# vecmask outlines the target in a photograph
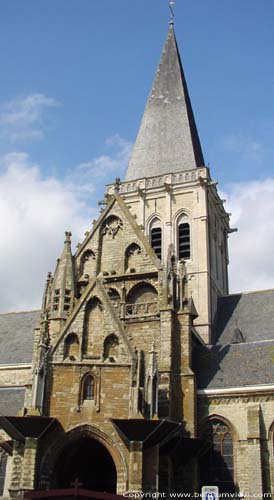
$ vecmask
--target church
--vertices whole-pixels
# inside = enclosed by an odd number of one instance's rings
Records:
[[[73,254],[71,250],[71,233],[66,231],[63,250],[53,273],[47,276],[41,311],[0,314],[0,498],[49,498],[74,488],[79,492],[97,492],[98,498],[146,494],[168,498],[170,494],[199,493],[204,485],[218,486],[221,493],[270,498],[274,488],[273,443],[274,423],[274,290],[228,295],[228,236],[234,230],[204,159],[171,18],[167,36],[125,177],[108,184],[100,213]]]

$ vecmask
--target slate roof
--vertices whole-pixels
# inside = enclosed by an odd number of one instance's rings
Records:
[[[170,25],[169,31],[143,117],[126,175],[126,181],[169,173],[193,169],[204,165],[204,160],[185,78],[174,32],[173,25]]]
[[[32,359],[33,342],[34,334],[34,329],[38,324],[40,316],[40,311],[31,311],[27,312],[0,314],[0,365],[3,364],[31,363]]]
[[[274,290],[268,290],[237,294],[221,297],[218,302],[217,314],[214,323],[215,325],[213,334],[214,344],[228,344],[232,342],[235,337],[235,329],[238,328],[242,334],[246,342],[251,342],[263,340],[270,340],[274,339]]]
[[[193,369],[197,376],[197,383],[198,389],[212,389],[249,386],[270,384],[274,384],[274,340],[271,341],[226,345],[217,345],[213,346],[196,348],[193,354]]]
[[[15,416],[18,412],[24,405],[25,388],[0,388],[0,415],[7,416]]]

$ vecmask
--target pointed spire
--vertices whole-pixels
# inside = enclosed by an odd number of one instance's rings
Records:
[[[71,249],[71,233],[66,231],[65,236],[64,247],[60,259],[58,259],[56,269],[53,280],[52,293],[52,313],[58,316],[62,316],[67,314],[70,312],[73,305],[73,300],[75,296],[75,287],[74,264]]]
[[[126,175],[126,180],[133,180],[143,177],[149,177],[169,173],[193,169],[200,166],[204,166],[204,159],[197,130],[183,70],[174,31],[173,22],[170,22],[167,39],[164,46],[160,61],[143,117]]]

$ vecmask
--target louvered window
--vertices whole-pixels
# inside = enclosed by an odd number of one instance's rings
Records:
[[[178,228],[178,255],[179,259],[189,259],[190,257],[190,227],[188,223],[181,223]]]
[[[162,231],[160,227],[156,227],[151,230],[151,245],[155,253],[160,260],[161,260],[162,254]]]

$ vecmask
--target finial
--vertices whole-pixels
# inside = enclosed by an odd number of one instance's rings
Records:
[[[65,235],[66,238],[64,243],[70,243],[71,241],[71,232],[67,231],[66,230]]]
[[[117,194],[119,192],[120,188],[121,181],[119,177],[118,176],[115,180],[114,190]]]
[[[169,23],[170,25],[174,25],[174,20],[175,16],[173,8],[175,5],[175,1],[171,0],[169,0],[170,17],[170,21]]]

